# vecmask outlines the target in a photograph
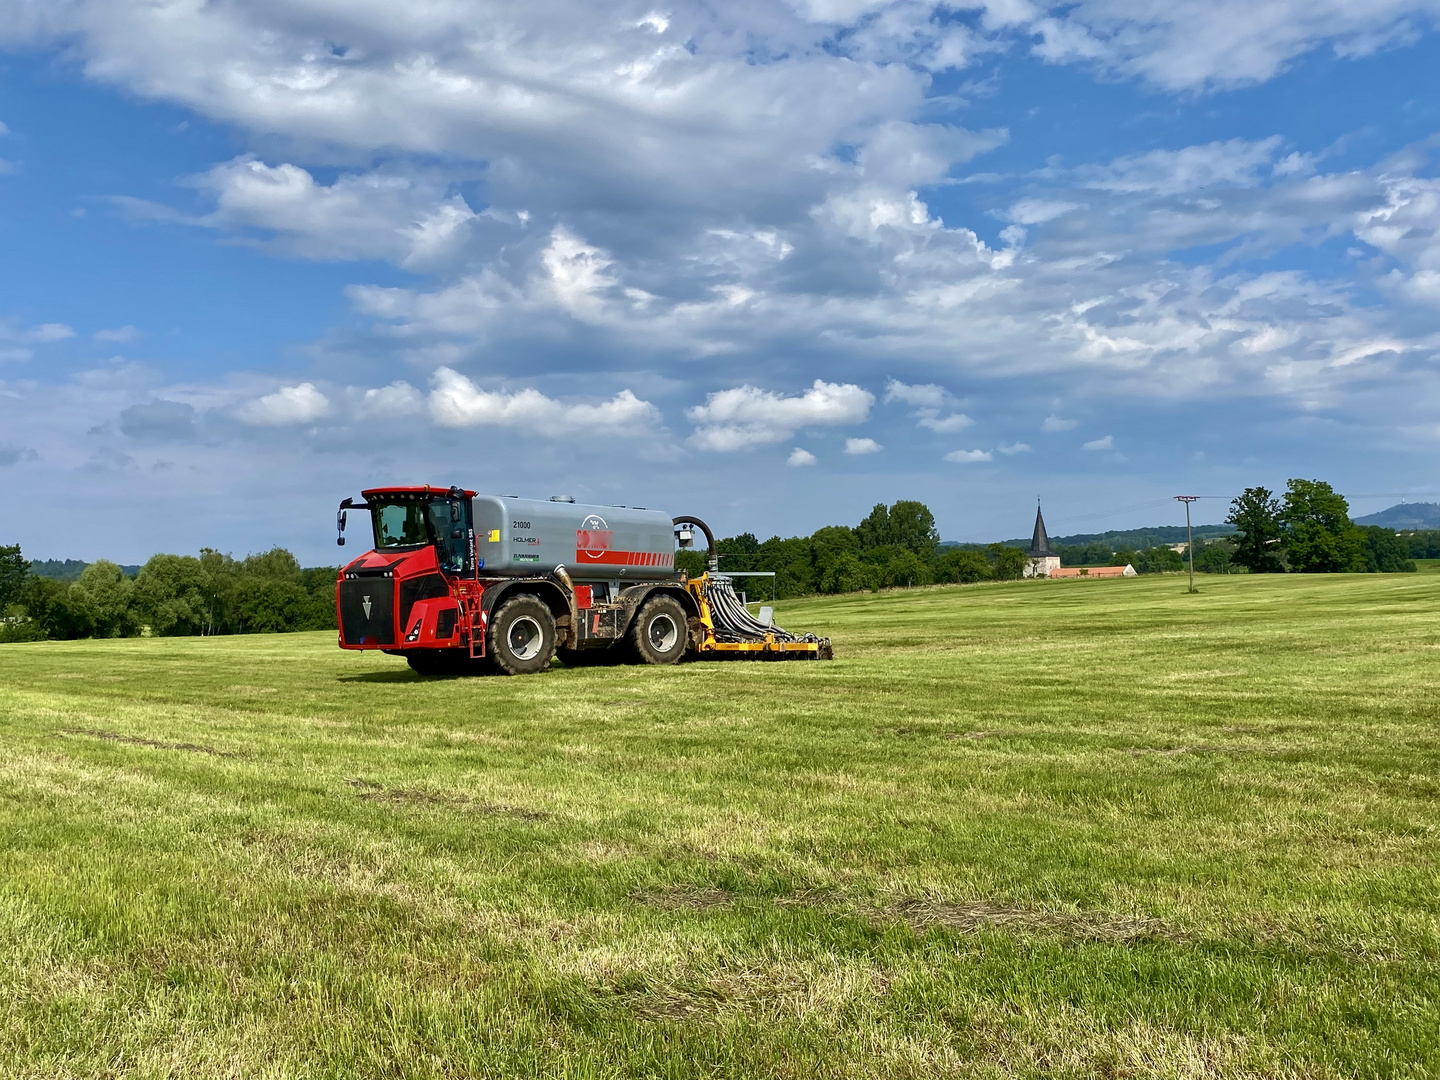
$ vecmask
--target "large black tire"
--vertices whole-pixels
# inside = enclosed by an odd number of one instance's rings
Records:
[[[684,656],[687,645],[687,616],[679,602],[670,596],[660,595],[652,598],[643,606],[630,631],[631,646],[640,662],[651,664],[674,664]]]
[[[507,675],[532,674],[545,670],[550,664],[556,649],[556,624],[550,609],[535,596],[521,595],[506,601],[489,620],[489,655],[498,670]]]

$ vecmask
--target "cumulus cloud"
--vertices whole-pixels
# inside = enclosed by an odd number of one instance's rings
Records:
[[[1023,442],[1016,442],[1008,444],[1001,444],[997,448],[1000,453],[1007,456],[1011,456],[1031,452],[1032,448],[1027,444]]]
[[[814,466],[817,461],[816,456],[808,450],[798,447],[793,449],[787,459],[787,465],[791,467],[801,467]]]
[[[686,410],[687,417],[697,428],[690,441],[699,449],[727,452],[786,441],[800,427],[831,426],[860,422],[866,420],[875,397],[855,384],[836,384],[817,379],[809,390],[800,395],[789,397],[748,385],[709,394],[706,403]]]
[[[318,183],[308,169],[289,163],[270,165],[249,154],[216,166],[188,182],[214,202],[212,211],[190,215],[165,205],[120,195],[111,199],[132,217],[236,232],[284,253],[306,258],[330,260],[376,258],[389,260],[407,268],[428,269],[457,257],[464,249],[480,216],[457,194],[447,192],[445,183],[419,172],[376,171],[343,174],[330,184]]]
[[[879,452],[884,448],[872,438],[865,437],[859,438],[847,438],[844,447],[844,454],[855,456],[861,456]]]
[[[885,403],[902,402],[916,407],[911,415],[916,419],[917,425],[937,433],[956,433],[972,425],[974,421],[967,415],[957,412],[941,415],[948,408],[953,407],[954,399],[948,390],[936,384],[908,385],[893,379],[887,384]]]
[[[1052,413],[1044,419],[1040,430],[1045,433],[1057,433],[1071,430],[1078,426],[1078,421],[1061,417]]]
[[[612,434],[642,435],[653,432],[663,426],[659,411],[626,388],[608,400],[593,404],[565,404],[530,388],[512,392],[482,390],[462,374],[443,366],[435,373],[429,401],[430,413],[437,424],[449,427],[491,426],[522,427],[552,436],[573,435],[600,429]]]
[[[279,426],[310,423],[327,415],[330,410],[330,403],[327,397],[311,383],[307,382],[295,386],[283,387],[273,393],[245,403],[236,410],[236,416],[245,423],[258,426]]]
[[[424,410],[425,400],[421,392],[407,382],[398,380],[385,387],[366,389],[355,407],[355,415],[361,419],[402,417],[418,414]]]
[[[1112,435],[1107,435],[1084,443],[1082,449],[1086,451],[1100,451],[1114,449],[1114,440]]]
[[[51,344],[73,337],[75,332],[67,325],[56,323],[47,323],[23,327],[12,322],[0,321],[0,362],[10,361],[21,362],[29,360],[34,354],[33,345]]]
[[[977,449],[969,450],[955,450],[944,455],[944,461],[965,464],[988,462],[992,460],[992,454],[988,451]]]

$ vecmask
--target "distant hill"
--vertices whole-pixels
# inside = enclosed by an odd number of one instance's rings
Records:
[[[1141,529],[1117,530],[1094,534],[1077,534],[1066,536],[1054,536],[1050,538],[1052,546],[1082,546],[1093,543],[1107,544],[1112,551],[1129,550],[1140,550],[1151,547],[1187,542],[1186,528],[1182,526],[1158,526]],[[1234,526],[1228,524],[1194,525],[1194,536],[1197,541],[1216,539],[1231,535],[1236,531]],[[1003,540],[1006,546],[1029,549],[1031,537]],[[985,545],[949,541],[941,544],[944,548],[979,548]]]
[[[29,564],[30,572],[36,576],[63,582],[76,582],[89,563],[81,560],[65,559],[67,560],[31,560]],[[139,565],[122,565],[121,570],[128,577],[135,577],[141,568]]]
[[[1440,503],[1402,503],[1376,513],[1353,519],[1355,524],[1363,526],[1379,526],[1401,530],[1440,529]]]

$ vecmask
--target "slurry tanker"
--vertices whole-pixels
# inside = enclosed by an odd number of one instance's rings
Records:
[[[564,495],[545,500],[481,494],[457,487],[377,487],[339,504],[336,543],[343,545],[349,511],[369,511],[375,548],[341,568],[335,586],[340,648],[400,654],[420,675],[452,675],[495,670],[509,675],[542,672],[557,654],[568,666],[611,660],[667,665],[683,659],[832,659],[830,639],[789,633],[751,616],[718,566],[713,534],[696,516],[675,517],[639,507],[583,505]],[[696,528],[707,539],[707,571],[695,579],[675,569],[675,549],[692,547]]]

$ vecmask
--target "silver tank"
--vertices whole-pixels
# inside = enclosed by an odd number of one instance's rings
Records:
[[[563,565],[573,580],[658,580],[674,577],[675,541],[671,517],[660,511],[477,494],[473,500],[474,522],[482,566],[480,576],[528,576],[546,574]]]

